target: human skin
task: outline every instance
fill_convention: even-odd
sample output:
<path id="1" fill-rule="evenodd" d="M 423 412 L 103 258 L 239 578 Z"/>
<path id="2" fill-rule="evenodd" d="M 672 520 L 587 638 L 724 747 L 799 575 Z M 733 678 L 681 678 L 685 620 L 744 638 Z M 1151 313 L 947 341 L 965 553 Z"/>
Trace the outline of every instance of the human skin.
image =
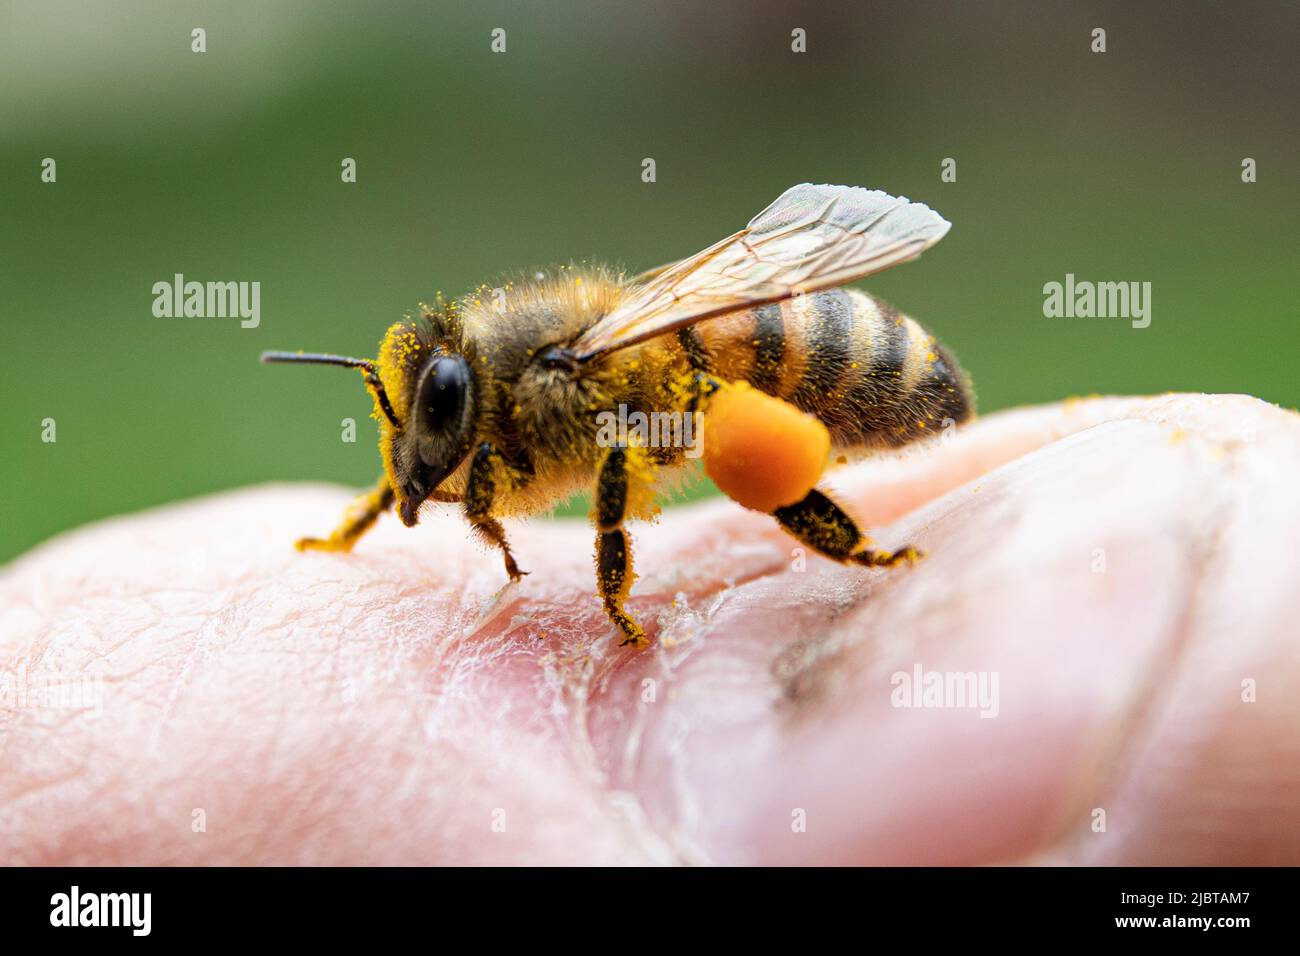
<path id="1" fill-rule="evenodd" d="M 1244 396 L 1174 396 L 1084 400 L 993 415 L 925 449 L 832 471 L 826 485 L 889 548 L 914 542 L 929 553 L 917 566 L 863 570 L 802 553 L 771 519 L 721 499 L 669 510 L 657 525 L 633 527 L 639 577 L 629 604 L 655 642 L 646 651 L 620 646 L 594 595 L 593 531 L 581 522 L 532 521 L 508 526 L 525 580 L 506 586 L 500 556 L 475 544 L 452 506 L 430 506 L 414 531 L 386 515 L 351 555 L 294 552 L 293 539 L 330 528 L 350 494 L 322 485 L 262 486 L 96 524 L 47 543 L 0 572 L 0 858 L 7 864 L 979 864 L 1300 864 L 1300 604 L 1295 555 L 1300 536 L 1300 417 Z M 895 676 L 923 671 L 997 674 L 996 709 L 894 707 Z M 30 689 L 52 675 L 90 687 L 91 709 L 55 706 Z"/>

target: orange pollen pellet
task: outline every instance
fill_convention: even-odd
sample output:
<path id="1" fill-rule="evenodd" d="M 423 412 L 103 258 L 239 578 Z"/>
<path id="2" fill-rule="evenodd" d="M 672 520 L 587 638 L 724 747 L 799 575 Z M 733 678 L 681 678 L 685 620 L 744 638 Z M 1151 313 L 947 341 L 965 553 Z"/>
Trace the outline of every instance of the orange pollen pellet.
<path id="1" fill-rule="evenodd" d="M 767 513 L 802 500 L 821 476 L 828 458 L 831 444 L 829 432 L 820 421 L 788 403 L 741 383 L 726 385 L 709 400 L 704 410 L 704 465 L 706 473 L 724 493 L 747 508 Z"/>

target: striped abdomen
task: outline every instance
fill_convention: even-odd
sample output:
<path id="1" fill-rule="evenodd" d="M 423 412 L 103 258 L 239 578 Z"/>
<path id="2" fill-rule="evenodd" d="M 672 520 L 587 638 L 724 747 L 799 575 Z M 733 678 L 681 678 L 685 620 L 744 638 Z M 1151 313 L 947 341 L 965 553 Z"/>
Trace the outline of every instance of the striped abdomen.
<path id="1" fill-rule="evenodd" d="M 725 316 L 680 331 L 679 340 L 694 364 L 727 381 L 745 381 L 816 416 L 828 427 L 836 447 L 897 447 L 940 431 L 948 424 L 964 422 L 973 412 L 973 398 L 965 375 L 947 351 L 920 325 L 879 300 L 858 290 L 834 289 Z"/>

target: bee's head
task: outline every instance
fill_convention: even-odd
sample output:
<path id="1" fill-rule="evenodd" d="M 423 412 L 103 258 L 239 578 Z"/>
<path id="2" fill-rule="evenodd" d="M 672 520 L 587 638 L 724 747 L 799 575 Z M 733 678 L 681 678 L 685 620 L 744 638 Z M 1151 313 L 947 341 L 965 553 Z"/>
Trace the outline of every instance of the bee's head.
<path id="1" fill-rule="evenodd" d="M 470 361 L 445 338 L 436 338 L 437 324 L 429 330 L 409 321 L 392 326 L 384 338 L 377 362 L 328 355 L 270 352 L 262 354 L 265 362 L 306 362 L 359 368 L 376 403 L 375 414 L 381 426 L 380 447 L 388 479 L 395 495 L 395 511 L 406 526 L 416 525 L 418 509 L 465 461 L 476 437 L 478 404 L 475 377 Z"/>
<path id="2" fill-rule="evenodd" d="M 473 373 L 466 358 L 459 354 L 435 351 L 424 359 L 412 378 L 406 421 L 389 436 L 390 448 L 385 452 L 386 462 L 391 461 L 393 486 L 397 496 L 397 512 L 405 525 L 415 525 L 418 508 L 464 461 L 472 447 L 476 432 L 477 410 Z"/>

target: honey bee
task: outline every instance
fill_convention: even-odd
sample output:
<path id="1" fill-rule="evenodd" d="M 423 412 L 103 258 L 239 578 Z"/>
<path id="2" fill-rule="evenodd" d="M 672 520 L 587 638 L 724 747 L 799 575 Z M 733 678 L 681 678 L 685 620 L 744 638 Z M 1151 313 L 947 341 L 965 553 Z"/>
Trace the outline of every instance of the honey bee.
<path id="1" fill-rule="evenodd" d="M 428 502 L 458 502 L 473 532 L 500 550 L 510 579 L 522 577 L 499 518 L 540 513 L 584 487 L 594 489 L 596 591 L 625 644 L 648 644 L 645 630 L 624 608 L 634 577 L 628 520 L 654 518 L 663 478 L 691 464 L 681 444 L 602 440 L 601 415 L 620 410 L 700 414 L 705 424 L 704 467 L 725 493 L 747 506 L 770 513 L 793 538 L 830 559 L 867 566 L 891 566 L 920 556 L 914 547 L 877 552 L 845 511 L 815 486 L 830 456 L 905 445 L 972 416 L 973 398 L 968 379 L 948 352 L 917 323 L 871 295 L 839 287 L 914 258 L 945 235 L 951 224 L 923 204 L 858 187 L 800 184 L 786 191 L 743 229 L 690 257 L 632 277 L 600 266 L 575 266 L 453 300 L 440 298 L 387 329 L 375 361 L 320 354 L 267 352 L 262 361 L 330 364 L 359 369 L 375 404 L 384 474 L 327 538 L 301 538 L 297 548 L 347 552 L 389 507 L 410 527 Z"/>

